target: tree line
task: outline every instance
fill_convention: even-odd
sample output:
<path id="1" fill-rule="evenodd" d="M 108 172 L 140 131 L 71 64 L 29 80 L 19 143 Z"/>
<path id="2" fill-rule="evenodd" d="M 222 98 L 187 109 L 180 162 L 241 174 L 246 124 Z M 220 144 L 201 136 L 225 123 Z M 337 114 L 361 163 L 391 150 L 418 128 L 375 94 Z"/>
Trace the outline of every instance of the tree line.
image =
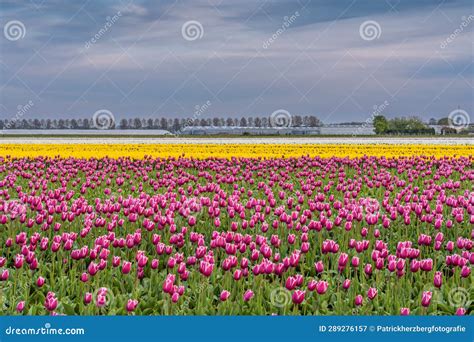
<path id="1" fill-rule="evenodd" d="M 430 128 L 417 117 L 398 117 L 391 119 L 387 119 L 384 115 L 379 115 L 374 118 L 373 122 L 374 128 L 375 133 L 380 135 L 401 134 L 435 134 L 434 128 Z"/>
<path id="2" fill-rule="evenodd" d="M 109 128 L 114 129 L 162 129 L 177 132 L 187 127 L 196 127 L 200 126 L 205 127 L 263 127 L 270 127 L 271 123 L 268 117 L 255 117 L 232 118 L 224 118 L 220 117 L 210 118 L 173 118 L 140 118 L 138 117 L 126 119 L 124 118 L 117 121 L 112 121 Z M 0 119 L 0 129 L 93 129 L 97 128 L 92 118 L 88 119 L 83 119 L 22 119 L 16 120 Z M 321 121 L 315 116 L 306 115 L 308 116 L 292 115 L 291 127 L 318 127 L 322 125 Z"/>

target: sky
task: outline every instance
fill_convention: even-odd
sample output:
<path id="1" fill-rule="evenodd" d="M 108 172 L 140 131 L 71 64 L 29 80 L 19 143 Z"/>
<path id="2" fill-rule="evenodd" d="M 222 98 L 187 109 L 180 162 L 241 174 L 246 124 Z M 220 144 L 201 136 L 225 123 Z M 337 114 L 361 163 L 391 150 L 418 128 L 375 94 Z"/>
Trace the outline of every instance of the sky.
<path id="1" fill-rule="evenodd" d="M 284 110 L 294 115 L 316 115 L 325 123 L 369 120 L 377 113 L 390 117 L 415 115 L 424 119 L 445 117 L 459 106 L 474 118 L 473 42 L 474 14 L 472 0 L 284 0 L 272 1 L 240 0 L 214 0 L 164 1 L 142 0 L 104 1 L 2 0 L 0 7 L 0 73 L 0 118 L 90 118 L 98 111 L 108 110 L 118 120 L 131 117 L 156 118 L 270 116 L 274 111 Z"/>

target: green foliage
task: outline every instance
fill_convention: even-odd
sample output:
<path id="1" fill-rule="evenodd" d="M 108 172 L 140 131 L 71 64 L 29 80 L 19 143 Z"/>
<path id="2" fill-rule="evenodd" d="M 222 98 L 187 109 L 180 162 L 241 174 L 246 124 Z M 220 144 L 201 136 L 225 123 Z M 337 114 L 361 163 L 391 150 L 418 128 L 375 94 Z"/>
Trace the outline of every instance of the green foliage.
<path id="1" fill-rule="evenodd" d="M 383 116 L 381 115 L 379 115 L 374 118 L 373 123 L 376 135 L 377 134 L 385 134 L 388 129 L 388 123 L 387 119 Z"/>

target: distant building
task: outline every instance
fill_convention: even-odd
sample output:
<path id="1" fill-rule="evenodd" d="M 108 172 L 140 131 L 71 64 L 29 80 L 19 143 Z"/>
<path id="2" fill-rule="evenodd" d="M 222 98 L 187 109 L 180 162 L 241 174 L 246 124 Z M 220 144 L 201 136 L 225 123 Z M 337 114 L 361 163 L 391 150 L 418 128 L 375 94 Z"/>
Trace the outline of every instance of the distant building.
<path id="1" fill-rule="evenodd" d="M 323 125 L 321 128 L 321 134 L 324 135 L 375 135 L 374 126 L 370 124 L 350 125 L 344 124 L 331 124 L 327 125 Z"/>
<path id="2" fill-rule="evenodd" d="M 252 135 L 320 135 L 320 127 L 256 127 L 241 127 L 227 126 L 223 127 L 209 126 L 187 126 L 180 131 L 179 134 L 200 135 L 243 135 L 247 134 Z"/>
<path id="3" fill-rule="evenodd" d="M 373 135 L 375 134 L 373 125 L 369 124 L 353 125 L 348 125 L 332 124 L 319 127 L 254 127 L 239 127 L 191 126 L 186 127 L 180 131 L 180 134 L 199 135 L 243 135 L 247 134 L 252 135 Z"/>

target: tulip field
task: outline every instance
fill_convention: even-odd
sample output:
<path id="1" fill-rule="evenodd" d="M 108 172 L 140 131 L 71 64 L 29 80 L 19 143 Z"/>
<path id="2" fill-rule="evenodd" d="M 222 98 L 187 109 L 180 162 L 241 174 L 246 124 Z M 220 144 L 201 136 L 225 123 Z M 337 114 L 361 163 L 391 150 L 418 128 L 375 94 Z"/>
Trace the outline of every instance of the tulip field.
<path id="1" fill-rule="evenodd" d="M 474 159 L 472 146 L 403 146 L 391 145 L 351 146 L 276 145 L 166 146 L 70 146 L 52 145 L 4 145 L 0 147 L 0 307 L 3 315 L 370 315 L 474 315 L 473 267 L 474 263 Z"/>

